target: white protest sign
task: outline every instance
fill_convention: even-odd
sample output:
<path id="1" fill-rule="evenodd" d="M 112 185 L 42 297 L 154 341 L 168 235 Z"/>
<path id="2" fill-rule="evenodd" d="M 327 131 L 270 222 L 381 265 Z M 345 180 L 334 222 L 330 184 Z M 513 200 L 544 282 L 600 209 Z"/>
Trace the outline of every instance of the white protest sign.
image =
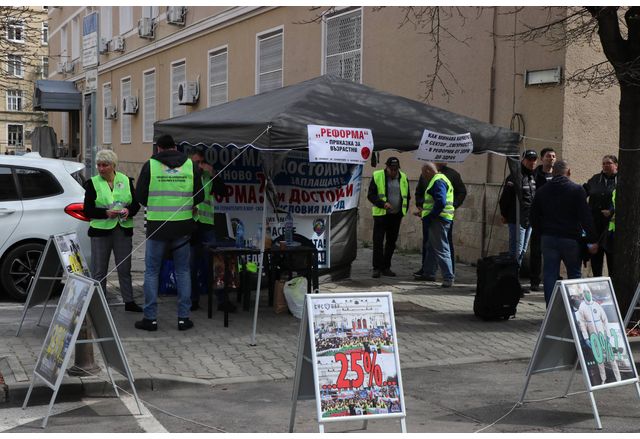
<path id="1" fill-rule="evenodd" d="M 370 156 L 374 147 L 372 133 L 370 129 L 362 128 L 352 128 L 308 125 L 308 135 L 309 157 L 309 162 L 328 162 L 358 164 L 364 164 Z"/>
<path id="2" fill-rule="evenodd" d="M 459 163 L 464 161 L 473 150 L 473 142 L 470 133 L 457 134 L 451 135 L 434 132 L 425 129 L 418 148 L 414 157 L 419 160 L 437 162 Z"/>

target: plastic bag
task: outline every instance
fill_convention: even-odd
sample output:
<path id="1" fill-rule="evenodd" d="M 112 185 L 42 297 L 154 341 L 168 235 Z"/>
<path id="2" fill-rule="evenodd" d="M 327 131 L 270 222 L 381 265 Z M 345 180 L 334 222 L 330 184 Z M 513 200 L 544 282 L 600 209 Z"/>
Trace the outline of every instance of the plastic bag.
<path id="1" fill-rule="evenodd" d="M 284 295 L 290 311 L 297 318 L 301 320 L 302 316 L 305 296 L 307 291 L 307 279 L 304 277 L 295 277 L 284 284 Z"/>
<path id="2" fill-rule="evenodd" d="M 174 267 L 174 263 L 173 259 L 163 259 L 162 261 L 160 273 L 159 291 L 159 295 L 177 295 L 177 289 L 175 273 Z"/>
<path id="3" fill-rule="evenodd" d="M 288 311 L 288 306 L 284 294 L 284 280 L 276 280 L 274 286 L 274 308 L 276 315 Z"/>

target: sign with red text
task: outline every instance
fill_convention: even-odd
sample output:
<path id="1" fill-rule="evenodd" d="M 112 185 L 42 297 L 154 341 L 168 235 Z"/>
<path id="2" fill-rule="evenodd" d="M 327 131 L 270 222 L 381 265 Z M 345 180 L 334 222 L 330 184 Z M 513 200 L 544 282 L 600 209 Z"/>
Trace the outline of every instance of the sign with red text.
<path id="1" fill-rule="evenodd" d="M 456 134 L 451 135 L 434 132 L 425 129 L 418 148 L 415 154 L 415 158 L 419 160 L 435 162 L 460 163 L 464 161 L 473 150 L 473 142 L 470 133 Z"/>
<path id="2" fill-rule="evenodd" d="M 406 412 L 403 394 L 392 298 L 389 292 L 381 293 L 366 292 L 354 293 L 315 294 L 307 296 L 307 308 L 318 419 L 321 423 L 340 420 L 363 418 L 370 419 L 377 417 L 404 417 Z"/>
<path id="3" fill-rule="evenodd" d="M 366 128 L 352 128 L 308 125 L 308 136 L 309 158 L 309 162 L 324 162 L 339 163 L 364 164 L 369 158 L 374 149 L 373 138 L 371 130 Z"/>

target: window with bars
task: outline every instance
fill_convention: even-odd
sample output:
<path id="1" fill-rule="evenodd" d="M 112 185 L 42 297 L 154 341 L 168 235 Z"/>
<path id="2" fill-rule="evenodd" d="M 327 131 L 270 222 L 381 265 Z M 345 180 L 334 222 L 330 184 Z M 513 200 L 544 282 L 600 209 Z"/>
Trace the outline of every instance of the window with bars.
<path id="1" fill-rule="evenodd" d="M 208 66 L 209 70 L 209 88 L 208 103 L 209 107 L 228 102 L 228 58 L 227 47 L 210 53 Z"/>
<path id="2" fill-rule="evenodd" d="M 43 23 L 42 24 L 41 38 L 41 42 L 43 45 L 47 45 L 48 43 L 49 32 L 48 31 L 48 24 L 49 23 L 45 22 Z"/>
<path id="3" fill-rule="evenodd" d="M 186 61 L 181 61 L 172 64 L 171 71 L 171 107 L 170 117 L 180 116 L 186 114 L 186 107 L 179 104 L 178 87 L 179 83 L 186 81 Z"/>
<path id="4" fill-rule="evenodd" d="M 18 43 L 24 43 L 24 38 L 25 34 L 24 23 L 23 21 L 13 20 L 9 20 L 6 25 L 6 33 L 7 31 L 6 38 L 11 41 Z"/>
<path id="5" fill-rule="evenodd" d="M 8 55 L 7 67 L 7 71 L 8 75 L 18 77 L 23 77 L 24 74 L 22 56 L 20 55 Z"/>
<path id="6" fill-rule="evenodd" d="M 143 73 L 143 88 L 144 92 L 143 97 L 143 142 L 153 142 L 153 125 L 156 120 L 156 77 L 155 70 L 154 70 Z"/>
<path id="7" fill-rule="evenodd" d="M 15 148 L 18 147 L 22 147 L 24 143 L 24 138 L 23 125 L 13 124 L 7 124 L 7 140 L 8 146 Z"/>
<path id="8" fill-rule="evenodd" d="M 22 111 L 23 107 L 23 98 L 21 90 L 7 90 L 7 111 Z"/>
<path id="9" fill-rule="evenodd" d="M 261 93 L 283 87 L 283 32 L 281 29 L 276 31 L 258 36 L 258 64 L 257 93 Z"/>
<path id="10" fill-rule="evenodd" d="M 342 78 L 357 82 L 361 82 L 361 64 L 362 50 L 361 46 L 362 24 L 362 10 L 358 9 L 345 13 L 334 15 L 326 18 L 325 46 L 326 50 L 325 57 L 325 73 L 336 75 Z"/>
<path id="11" fill-rule="evenodd" d="M 107 119 L 103 117 L 103 144 L 112 144 L 112 119 Z M 102 96 L 103 108 L 107 106 L 112 105 L 112 95 L 111 84 L 104 84 L 102 90 Z"/>
<path id="12" fill-rule="evenodd" d="M 131 135 L 132 115 L 120 112 L 121 141 L 121 144 L 131 144 Z M 125 96 L 131 96 L 131 78 L 126 78 L 121 80 L 120 95 L 120 102 L 123 103 Z"/>

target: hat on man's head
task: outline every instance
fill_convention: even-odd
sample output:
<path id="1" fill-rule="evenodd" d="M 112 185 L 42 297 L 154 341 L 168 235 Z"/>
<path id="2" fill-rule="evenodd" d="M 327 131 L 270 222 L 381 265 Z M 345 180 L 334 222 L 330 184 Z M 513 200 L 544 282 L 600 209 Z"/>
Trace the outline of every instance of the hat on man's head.
<path id="1" fill-rule="evenodd" d="M 386 166 L 391 166 L 400 167 L 400 163 L 398 158 L 396 157 L 389 157 L 386 162 Z"/>
<path id="2" fill-rule="evenodd" d="M 536 151 L 534 150 L 525 150 L 523 154 L 523 159 L 529 159 L 533 160 L 538 158 L 538 155 Z"/>

